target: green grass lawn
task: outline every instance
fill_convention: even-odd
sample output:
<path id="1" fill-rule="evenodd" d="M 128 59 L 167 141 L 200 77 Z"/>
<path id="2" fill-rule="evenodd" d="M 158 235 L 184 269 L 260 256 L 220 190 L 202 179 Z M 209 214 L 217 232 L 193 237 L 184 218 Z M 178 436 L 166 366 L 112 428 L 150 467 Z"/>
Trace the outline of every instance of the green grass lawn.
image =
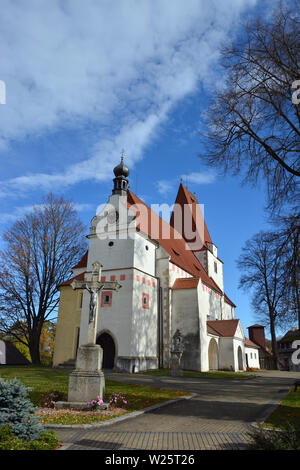
<path id="1" fill-rule="evenodd" d="M 184 377 L 194 377 L 205 378 L 228 379 L 246 379 L 250 377 L 254 377 L 257 376 L 253 373 L 247 372 L 241 372 L 221 371 L 217 371 L 201 372 L 184 370 Z M 159 375 L 163 376 L 170 375 L 170 369 L 156 369 L 154 370 L 149 370 L 141 373 L 141 374 L 154 375 Z"/>
<path id="2" fill-rule="evenodd" d="M 15 377 L 21 381 L 25 386 L 30 387 L 29 397 L 36 406 L 41 406 L 48 394 L 52 392 L 58 392 L 60 396 L 60 400 L 67 400 L 68 384 L 69 372 L 61 369 L 48 369 L 40 367 L 31 366 L 19 367 L 10 367 L 0 366 L 0 377 L 9 380 Z M 127 398 L 126 412 L 132 412 L 172 399 L 187 395 L 187 392 L 161 389 L 144 386 L 130 384 L 126 384 L 112 381 L 106 381 L 106 388 L 104 401 L 108 400 L 112 393 L 118 393 L 123 395 Z M 50 424 L 79 424 L 106 420 L 110 417 L 95 415 L 85 415 L 83 410 L 81 415 L 74 416 L 67 414 L 58 418 L 43 418 L 42 422 Z"/>
<path id="3" fill-rule="evenodd" d="M 268 418 L 264 424 L 266 427 L 277 428 L 285 429 L 290 424 L 295 427 L 300 428 L 300 392 L 299 387 L 297 392 L 294 392 L 292 388 L 288 395 L 284 398 L 280 404 Z"/>

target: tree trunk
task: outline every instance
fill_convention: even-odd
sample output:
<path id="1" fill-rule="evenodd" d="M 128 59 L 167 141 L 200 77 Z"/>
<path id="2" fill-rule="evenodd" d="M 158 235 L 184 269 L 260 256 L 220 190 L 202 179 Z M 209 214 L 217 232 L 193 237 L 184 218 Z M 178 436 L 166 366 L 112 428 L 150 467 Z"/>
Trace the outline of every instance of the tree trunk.
<path id="1" fill-rule="evenodd" d="M 276 336 L 275 329 L 275 324 L 274 317 L 272 312 L 270 312 L 270 328 L 272 345 L 273 361 L 273 366 L 275 370 L 278 370 L 279 369 L 278 358 L 278 353 Z"/>
<path id="2" fill-rule="evenodd" d="M 39 365 L 40 365 L 40 332 L 34 331 L 30 334 L 29 343 L 29 348 L 32 364 Z"/>

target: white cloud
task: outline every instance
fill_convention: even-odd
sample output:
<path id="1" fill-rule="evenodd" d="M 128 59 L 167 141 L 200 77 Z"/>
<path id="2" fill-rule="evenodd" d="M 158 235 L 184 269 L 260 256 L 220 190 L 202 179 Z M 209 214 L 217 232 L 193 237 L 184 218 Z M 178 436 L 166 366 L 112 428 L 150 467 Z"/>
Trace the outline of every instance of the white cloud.
<path id="1" fill-rule="evenodd" d="M 36 208 L 43 208 L 45 204 L 34 204 L 32 205 L 28 205 L 16 207 L 14 210 L 9 213 L 0 213 L 0 225 L 4 225 L 15 222 L 16 220 L 21 218 L 25 216 L 27 214 L 31 212 Z M 95 209 L 95 206 L 91 204 L 87 203 L 74 203 L 74 209 L 78 212 L 83 212 L 88 210 Z"/>
<path id="2" fill-rule="evenodd" d="M 194 172 L 187 174 L 182 175 L 178 178 L 166 180 L 160 180 L 156 182 L 156 186 L 157 190 L 161 195 L 165 195 L 169 193 L 174 190 L 178 186 L 180 178 L 184 185 L 193 184 L 210 184 L 214 182 L 216 178 L 216 174 L 212 171 L 205 171 L 203 172 Z"/>
<path id="3" fill-rule="evenodd" d="M 173 190 L 174 182 L 165 180 L 160 180 L 156 182 L 157 191 L 162 195 L 164 195 L 168 193 Z"/>
<path id="4" fill-rule="evenodd" d="M 79 128 L 87 122 L 95 122 L 99 131 L 98 142 L 90 148 L 84 161 L 76 161 L 62 170 L 50 172 L 39 171 L 13 177 L 3 182 L 0 189 L 3 194 L 35 188 L 52 189 L 62 184 L 69 185 L 85 180 L 103 180 L 110 176 L 112 163 L 118 160 L 121 149 L 125 148 L 129 164 L 133 165 L 142 158 L 144 149 L 157 133 L 173 107 L 179 100 L 196 91 L 200 81 L 207 85 L 214 79 L 214 70 L 220 44 L 234 28 L 240 15 L 246 7 L 255 5 L 256 0 L 189 0 L 188 6 L 181 0 L 154 0 L 141 2 L 137 0 L 104 0 L 100 2 L 95 0 L 54 0 L 26 1 L 26 9 L 22 1 L 1 0 L 0 34 L 1 78 L 6 84 L 7 104 L 0 107 L 0 144 L 4 149 L 12 140 L 35 136 L 64 127 Z"/>
<path id="5" fill-rule="evenodd" d="M 187 174 L 181 176 L 183 182 L 198 184 L 209 184 L 214 182 L 216 177 L 215 173 L 211 171 L 205 171 L 203 172 L 194 172 Z"/>

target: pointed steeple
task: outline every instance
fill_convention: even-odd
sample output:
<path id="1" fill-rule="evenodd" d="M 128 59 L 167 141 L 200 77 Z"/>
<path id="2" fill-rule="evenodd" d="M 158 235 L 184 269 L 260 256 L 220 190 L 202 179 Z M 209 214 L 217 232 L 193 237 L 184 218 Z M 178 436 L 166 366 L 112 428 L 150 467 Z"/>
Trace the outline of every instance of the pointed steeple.
<path id="1" fill-rule="evenodd" d="M 209 233 L 201 210 L 197 199 L 195 195 L 190 192 L 183 184 L 181 181 L 175 202 L 175 209 L 177 204 L 182 209 L 179 211 L 180 217 L 180 222 L 176 217 L 173 210 L 170 221 L 170 225 L 181 234 L 188 244 L 191 240 L 186 237 L 185 228 L 185 214 L 184 210 L 190 211 L 192 222 L 192 229 L 194 233 L 196 229 L 196 222 L 201 225 L 197 229 L 198 235 L 202 242 L 205 247 L 207 243 L 212 244 L 212 241 Z M 179 223 L 179 227 L 176 227 L 176 222 Z"/>

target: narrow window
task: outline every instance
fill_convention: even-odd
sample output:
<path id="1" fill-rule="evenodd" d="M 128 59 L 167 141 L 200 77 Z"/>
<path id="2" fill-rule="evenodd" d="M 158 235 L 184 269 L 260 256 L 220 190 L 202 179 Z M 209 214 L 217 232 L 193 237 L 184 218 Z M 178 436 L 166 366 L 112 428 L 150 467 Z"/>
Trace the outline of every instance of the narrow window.
<path id="1" fill-rule="evenodd" d="M 214 270 L 216 274 L 217 272 L 217 262 L 214 262 Z"/>
<path id="2" fill-rule="evenodd" d="M 146 309 L 149 309 L 149 294 L 143 293 L 142 296 L 142 307 Z"/>
<path id="3" fill-rule="evenodd" d="M 112 292 L 102 292 L 101 299 L 101 307 L 110 307 L 112 304 Z"/>

